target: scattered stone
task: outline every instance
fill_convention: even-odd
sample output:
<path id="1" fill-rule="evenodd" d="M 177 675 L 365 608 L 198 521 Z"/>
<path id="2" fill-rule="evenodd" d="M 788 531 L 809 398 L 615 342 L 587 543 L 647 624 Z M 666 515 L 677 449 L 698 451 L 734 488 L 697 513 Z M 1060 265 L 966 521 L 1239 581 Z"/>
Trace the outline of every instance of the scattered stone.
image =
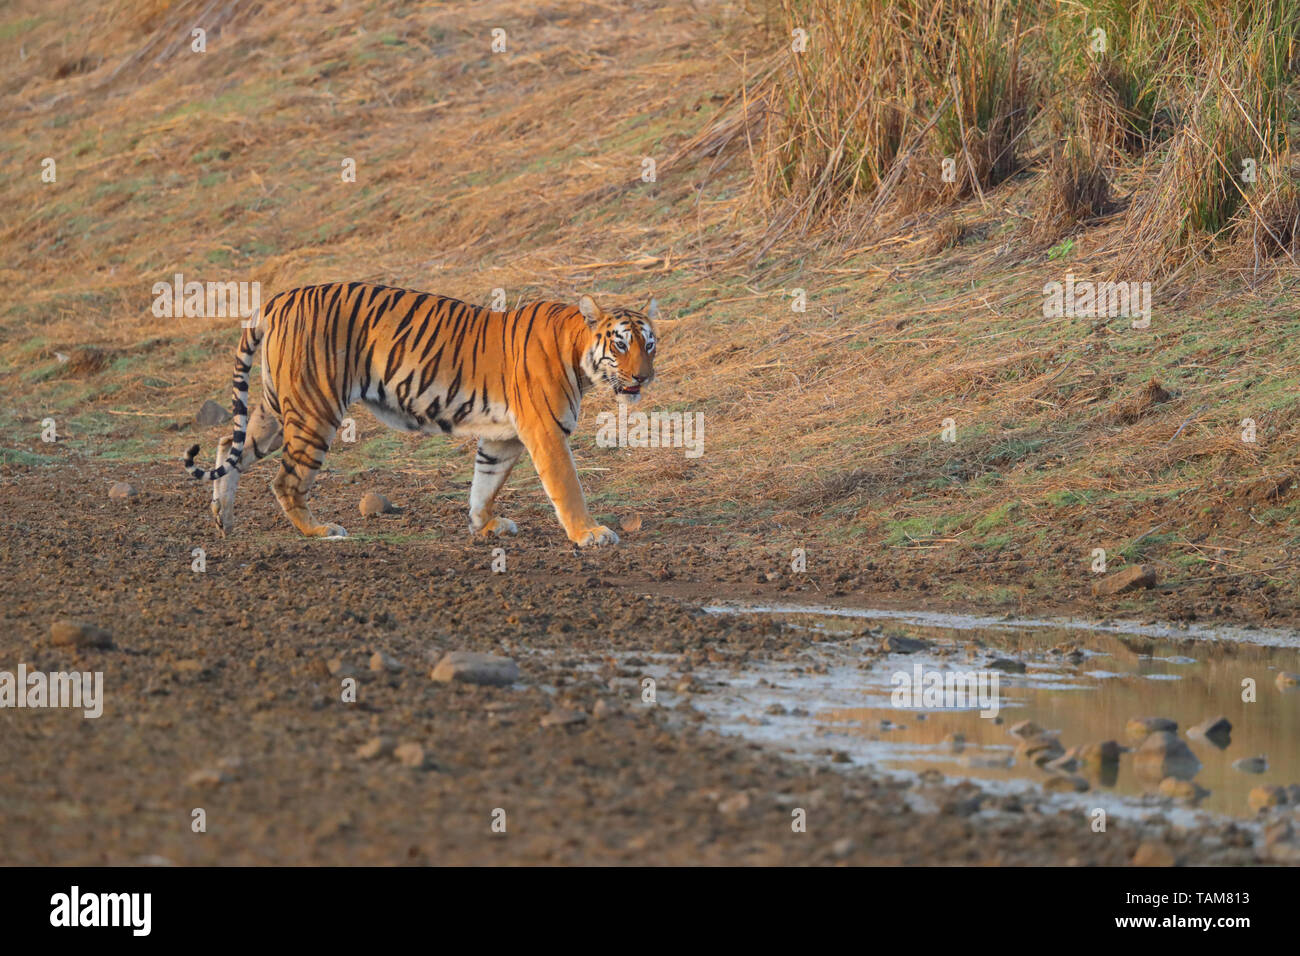
<path id="1" fill-rule="evenodd" d="M 1059 757 L 1064 753 L 1064 749 L 1056 737 L 1045 733 L 1022 741 L 1017 750 L 1017 755 L 1035 765 L 1041 766 Z"/>
<path id="2" fill-rule="evenodd" d="M 887 652 L 894 653 L 909 654 L 923 651 L 929 647 L 929 643 L 923 640 L 892 634 L 886 637 L 882 643 L 882 648 Z"/>
<path id="3" fill-rule="evenodd" d="M 1043 783 L 1044 789 L 1050 792 L 1084 792 L 1090 788 L 1089 782 L 1083 777 L 1068 773 L 1053 773 Z"/>
<path id="4" fill-rule="evenodd" d="M 1139 775 L 1149 780 L 1161 780 L 1171 776 L 1190 780 L 1199 770 L 1202 764 L 1185 742 L 1170 731 L 1161 730 L 1150 734 L 1134 755 L 1135 767 Z"/>
<path id="5" fill-rule="evenodd" d="M 584 723 L 588 720 L 588 716 L 584 711 L 564 708 L 556 708 L 545 715 L 540 722 L 542 727 L 566 726 Z"/>
<path id="6" fill-rule="evenodd" d="M 764 713 L 773 716 L 783 716 L 787 714 L 786 708 L 778 702 L 772 704 L 765 708 Z"/>
<path id="7" fill-rule="evenodd" d="M 395 513 L 394 507 L 386 497 L 376 492 L 368 492 L 362 498 L 359 505 L 361 516 L 368 517 L 383 514 Z"/>
<path id="8" fill-rule="evenodd" d="M 1190 780 L 1184 780 L 1171 776 L 1162 780 L 1158 788 L 1159 792 L 1165 796 L 1183 802 L 1196 803 L 1208 796 L 1209 792 Z"/>
<path id="9" fill-rule="evenodd" d="M 592 709 L 592 718 L 595 720 L 603 720 L 620 715 L 622 711 L 618 704 L 603 698 L 598 700 Z"/>
<path id="10" fill-rule="evenodd" d="M 1077 748 L 1077 756 L 1084 765 L 1095 767 L 1118 762 L 1120 755 L 1126 749 L 1113 740 L 1108 740 L 1100 742 L 1084 744 Z"/>
<path id="11" fill-rule="evenodd" d="M 397 673 L 402 671 L 404 667 L 400 661 L 388 654 L 381 651 L 376 651 L 371 656 L 369 660 L 369 667 L 371 671 L 386 671 L 390 673 Z"/>
<path id="12" fill-rule="evenodd" d="M 1131 718 L 1126 725 L 1126 734 L 1133 740 L 1142 740 L 1151 734 L 1159 732 L 1177 733 L 1177 722 L 1171 719 L 1158 717 Z"/>
<path id="13" fill-rule="evenodd" d="M 213 400 L 209 399 L 204 402 L 196 415 L 195 422 L 201 426 L 213 426 L 220 425 L 230 422 L 233 416 L 230 410 L 225 408 Z"/>
<path id="14" fill-rule="evenodd" d="M 132 498 L 138 495 L 137 491 L 131 484 L 124 482 L 117 482 L 112 485 L 109 490 L 109 498 L 115 500 L 123 500 Z"/>
<path id="15" fill-rule="evenodd" d="M 1282 671 L 1277 676 L 1275 681 L 1276 685 L 1279 689 L 1288 689 L 1300 686 L 1300 674 Z"/>
<path id="16" fill-rule="evenodd" d="M 428 766 L 429 760 L 421 744 L 413 742 L 406 742 L 393 749 L 393 756 L 404 765 L 412 768 L 423 769 Z"/>
<path id="17" fill-rule="evenodd" d="M 191 772 L 186 779 L 186 784 L 191 787 L 204 788 L 219 786 L 232 780 L 231 776 L 219 770 L 211 768 L 204 768 Z"/>
<path id="18" fill-rule="evenodd" d="M 342 679 L 357 676 L 353 667 L 340 657 L 336 657 L 327 662 L 326 667 L 330 675 Z"/>
<path id="19" fill-rule="evenodd" d="M 740 813 L 749 808 L 751 802 L 749 796 L 746 792 L 742 791 L 732 796 L 720 801 L 717 806 L 720 812 L 727 815 L 732 815 Z"/>
<path id="20" fill-rule="evenodd" d="M 394 750 L 394 741 L 390 738 L 383 736 L 377 736 L 358 747 L 354 755 L 359 759 L 368 761 L 391 755 Z"/>
<path id="21" fill-rule="evenodd" d="M 836 841 L 831 845 L 830 850 L 832 856 L 838 859 L 843 859 L 852 855 L 856 848 L 856 844 L 852 838 L 845 837 Z"/>
<path id="22" fill-rule="evenodd" d="M 1246 773 L 1259 774 L 1266 772 L 1268 769 L 1268 763 L 1266 755 L 1256 755 L 1256 756 L 1241 758 L 1232 763 L 1233 769 Z"/>
<path id="23" fill-rule="evenodd" d="M 440 682 L 458 682 L 502 686 L 511 684 L 519 679 L 519 670 L 515 660 L 491 654 L 463 651 L 453 651 L 445 655 L 431 671 L 430 678 Z"/>
<path id="24" fill-rule="evenodd" d="M 1285 805 L 1287 801 L 1287 793 L 1283 787 L 1275 785 L 1263 785 L 1252 788 L 1248 796 L 1248 802 L 1250 807 L 1257 812 L 1268 808 Z"/>
<path id="25" fill-rule="evenodd" d="M 1023 662 L 1005 658 L 995 658 L 986 665 L 987 669 L 1002 671 L 1000 672 L 1022 674 L 1026 672 L 1026 666 Z"/>
<path id="26" fill-rule="evenodd" d="M 1223 750 L 1229 745 L 1232 726 L 1226 717 L 1218 716 L 1209 718 L 1190 728 L 1186 732 L 1189 737 L 1206 740 Z"/>
<path id="27" fill-rule="evenodd" d="M 1038 736 L 1043 733 L 1043 729 L 1031 720 L 1022 720 L 1010 726 L 1007 732 L 1022 739 L 1027 739 Z"/>
<path id="28" fill-rule="evenodd" d="M 1155 568 L 1149 565 L 1136 565 L 1124 568 L 1109 575 L 1094 583 L 1093 588 L 1094 595 L 1099 597 L 1116 595 L 1139 589 L 1147 589 L 1154 588 L 1158 582 Z"/>
<path id="29" fill-rule="evenodd" d="M 1078 770 L 1081 764 L 1077 754 L 1077 748 L 1070 748 L 1061 756 L 1045 764 L 1044 769 L 1056 773 L 1071 774 Z"/>
<path id="30" fill-rule="evenodd" d="M 50 630 L 50 640 L 53 645 L 104 649 L 113 647 L 112 635 L 107 631 L 92 624 L 64 620 L 52 623 Z"/>
<path id="31" fill-rule="evenodd" d="M 966 739 L 963 734 L 954 732 L 946 735 L 943 741 L 953 753 L 960 753 L 965 749 Z"/>
<path id="32" fill-rule="evenodd" d="M 1139 846 L 1132 859 L 1132 865 L 1143 867 L 1170 867 L 1175 865 L 1176 859 L 1171 849 L 1164 844 L 1147 841 Z"/>

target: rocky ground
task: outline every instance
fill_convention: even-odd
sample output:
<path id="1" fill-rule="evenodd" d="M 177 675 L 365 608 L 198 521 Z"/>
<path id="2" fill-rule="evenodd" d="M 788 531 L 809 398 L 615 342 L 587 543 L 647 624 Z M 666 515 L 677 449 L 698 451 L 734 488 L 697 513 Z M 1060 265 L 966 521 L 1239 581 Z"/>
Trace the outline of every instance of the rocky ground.
<path id="1" fill-rule="evenodd" d="M 890 589 L 883 573 L 816 574 L 803 584 L 781 578 L 769 556 L 733 550 L 648 520 L 616 549 L 577 554 L 567 547 L 537 489 L 511 490 L 502 511 L 520 520 L 521 537 L 505 542 L 506 571 L 492 571 L 493 546 L 465 537 L 461 488 L 437 498 L 416 478 L 326 475 L 313 499 L 316 510 L 350 525 L 351 540 L 305 541 L 290 529 L 257 471 L 245 481 L 237 532 L 224 541 L 207 525 L 206 492 L 171 463 L 123 468 L 73 458 L 62 468 L 7 468 L 0 484 L 6 516 L 0 559 L 5 625 L 0 635 L 0 669 L 103 671 L 106 703 L 98 720 L 59 710 L 0 710 L 0 862 L 34 864 L 237 864 L 706 863 L 997 864 L 1250 863 L 1260 858 L 1253 835 L 1233 824 L 1192 832 L 1112 821 L 1105 833 L 1093 833 L 1088 819 L 1028 799 L 986 796 L 970 784 L 888 782 L 837 764 L 834 751 L 801 762 L 704 729 L 688 692 L 674 693 L 683 676 L 704 664 L 734 667 L 794 655 L 807 637 L 768 618 L 718 619 L 688 599 L 794 587 L 872 602 Z M 515 660 L 519 676 L 506 686 L 433 678 L 435 664 L 454 651 L 485 652 Z M 677 655 L 663 701 L 643 704 L 639 653 Z M 88 622 L 112 634 L 109 648 L 54 642 L 50 626 L 61 619 Z M 404 510 L 365 520 L 356 511 L 363 493 L 378 488 Z M 137 494 L 110 499 L 109 486 L 129 480 Z M 915 790 L 940 812 L 919 815 Z M 806 810 L 806 832 L 793 832 L 793 813 Z M 343 701 L 349 677 L 356 682 L 356 702 Z M 207 832 L 191 825 L 202 808 Z M 191 570 L 201 547 L 205 571 Z"/>

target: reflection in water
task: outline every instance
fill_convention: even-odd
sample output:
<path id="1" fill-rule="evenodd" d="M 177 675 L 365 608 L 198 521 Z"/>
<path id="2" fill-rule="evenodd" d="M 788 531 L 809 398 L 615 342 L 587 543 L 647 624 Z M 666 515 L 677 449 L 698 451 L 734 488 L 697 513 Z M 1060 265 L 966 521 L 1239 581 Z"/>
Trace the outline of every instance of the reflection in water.
<path id="1" fill-rule="evenodd" d="M 1116 763 L 1082 760 L 1066 772 L 1088 782 L 1088 799 L 1097 803 L 1099 792 L 1156 805 L 1174 795 L 1175 805 L 1239 817 L 1255 817 L 1247 797 L 1257 785 L 1300 785 L 1300 693 L 1277 685 L 1278 672 L 1300 670 L 1296 649 L 1276 640 L 1273 646 L 1051 627 L 1027 627 L 1021 622 L 980 620 L 977 626 L 927 626 L 897 621 L 878 626 L 828 614 L 782 613 L 782 621 L 809 630 L 810 645 L 795 663 L 736 675 L 716 674 L 729 689 L 695 701 L 722 729 L 798 750 L 832 747 L 856 763 L 897 771 L 937 770 L 948 776 L 993 782 L 1048 781 L 1056 776 L 1033 763 L 1034 745 L 1026 746 L 1009 730 L 1026 720 L 1058 738 L 1062 749 L 1112 740 L 1135 751 L 1146 737 L 1134 718 L 1167 718 L 1178 724 L 1165 759 L 1125 751 Z M 980 718 L 977 706 L 898 708 L 891 700 L 895 674 L 915 670 L 945 673 L 983 668 L 999 660 L 999 719 Z M 1231 723 L 1229 735 L 1188 736 L 1188 729 L 1218 716 Z M 1243 772 L 1232 764 L 1249 765 L 1255 756 L 1267 757 L 1263 773 Z M 1167 782 L 1162 796 L 1160 784 L 1165 776 L 1189 778 L 1195 787 Z M 913 650 L 909 654 L 881 651 L 882 635 L 890 646 Z M 1195 760 L 1177 758 L 1185 744 Z M 1248 699 L 1249 680 L 1254 682 L 1254 702 Z M 1187 798 L 1208 791 L 1197 803 Z M 1074 789 L 1055 779 L 1060 790 Z"/>

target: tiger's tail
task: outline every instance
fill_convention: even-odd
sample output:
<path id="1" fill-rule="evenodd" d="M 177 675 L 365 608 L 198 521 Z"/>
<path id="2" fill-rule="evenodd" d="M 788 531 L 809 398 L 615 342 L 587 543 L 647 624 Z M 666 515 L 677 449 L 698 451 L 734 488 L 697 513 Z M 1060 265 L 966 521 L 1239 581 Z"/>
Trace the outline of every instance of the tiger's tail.
<path id="1" fill-rule="evenodd" d="M 194 465 L 200 446 L 196 444 L 189 449 L 183 461 L 184 467 L 192 477 L 213 482 L 236 468 L 243 454 L 249 417 L 248 399 L 249 395 L 249 375 L 254 357 L 263 337 L 262 314 L 256 320 L 244 326 L 236 356 L 233 384 L 233 404 L 234 428 L 228 457 L 219 467 L 208 469 Z"/>

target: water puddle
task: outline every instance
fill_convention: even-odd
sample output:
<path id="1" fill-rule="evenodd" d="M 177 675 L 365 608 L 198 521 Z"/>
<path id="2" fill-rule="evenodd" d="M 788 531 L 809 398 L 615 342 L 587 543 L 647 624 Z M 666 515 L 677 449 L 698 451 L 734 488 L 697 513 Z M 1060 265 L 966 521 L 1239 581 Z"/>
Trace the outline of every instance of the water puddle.
<path id="1" fill-rule="evenodd" d="M 934 769 L 946 777 L 973 779 L 992 791 L 1013 792 L 1037 788 L 1053 776 L 1016 749 L 1021 740 L 1008 730 L 1026 719 L 1058 738 L 1064 748 L 1112 740 L 1132 749 L 1142 743 L 1125 732 L 1132 718 L 1159 717 L 1177 721 L 1177 734 L 1201 762 L 1192 782 L 1209 792 L 1195 804 L 1160 794 L 1161 773 L 1139 773 L 1133 753 L 1123 753 L 1117 763 L 1071 770 L 1089 783 L 1086 792 L 1063 788 L 1045 798 L 1061 804 L 1105 808 L 1112 813 L 1143 816 L 1155 813 L 1187 824 L 1203 813 L 1253 820 L 1249 792 L 1260 785 L 1300 784 L 1300 692 L 1277 685 L 1279 671 L 1300 672 L 1300 644 L 1294 633 L 1261 629 L 1181 628 L 1172 625 L 1012 619 L 917 612 L 718 605 L 710 612 L 779 614 L 787 625 L 807 631 L 808 644 L 789 660 L 730 672 L 723 668 L 694 671 L 709 691 L 690 698 L 713 727 L 799 755 L 834 753 L 836 761 L 909 777 Z M 893 694 L 905 674 L 981 672 L 997 675 L 998 720 L 980 716 L 979 703 L 899 706 Z M 1189 728 L 1220 715 L 1233 725 L 1226 747 L 1186 734 Z M 1264 772 L 1245 772 L 1232 764 L 1259 755 L 1267 760 Z M 1244 680 L 1254 680 L 1255 701 L 1243 701 Z M 881 649 L 884 638 L 900 651 Z"/>

